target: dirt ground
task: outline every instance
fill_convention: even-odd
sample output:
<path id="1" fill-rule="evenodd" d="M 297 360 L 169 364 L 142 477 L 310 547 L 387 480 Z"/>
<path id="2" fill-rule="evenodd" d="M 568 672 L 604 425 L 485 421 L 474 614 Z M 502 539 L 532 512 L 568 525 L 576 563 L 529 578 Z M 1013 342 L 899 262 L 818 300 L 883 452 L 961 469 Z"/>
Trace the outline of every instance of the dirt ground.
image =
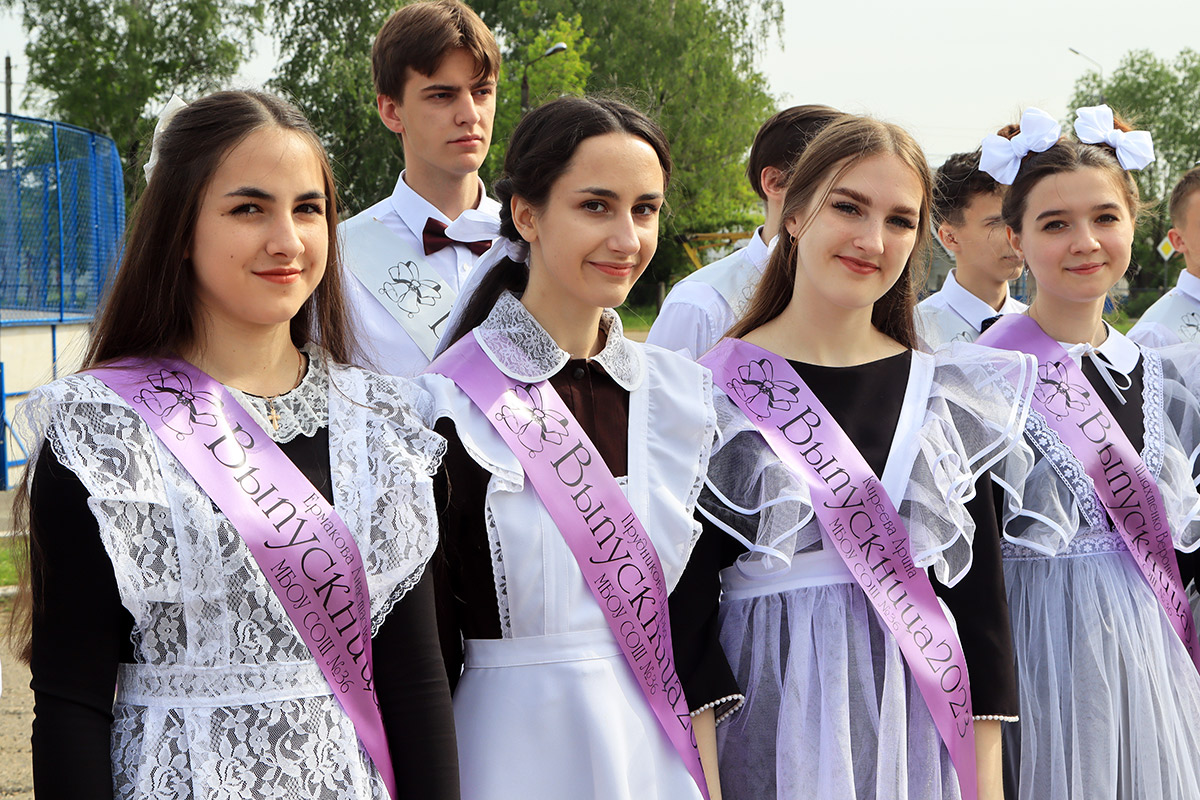
<path id="1" fill-rule="evenodd" d="M 30 675 L 28 670 L 10 651 L 4 636 L 0 635 L 0 665 L 2 669 L 3 692 L 0 696 L 0 798 L 19 798 L 23 800 L 32 800 L 33 795 L 30 742 L 33 698 L 29 685 Z M 0 492 L 0 531 L 8 531 L 11 527 L 11 491 Z M 11 600 L 5 599 L 7 593 L 0 587 L 0 633 L 7 630 Z"/>
<path id="2" fill-rule="evenodd" d="M 23 800 L 30 800 L 34 797 L 31 772 L 30 744 L 33 698 L 29 685 L 30 673 L 8 649 L 6 642 L 0 636 L 0 664 L 2 668 L 3 691 L 0 697 L 0 798 L 19 798 Z M 0 631 L 7 627 L 8 615 L 8 600 L 0 602 Z"/>

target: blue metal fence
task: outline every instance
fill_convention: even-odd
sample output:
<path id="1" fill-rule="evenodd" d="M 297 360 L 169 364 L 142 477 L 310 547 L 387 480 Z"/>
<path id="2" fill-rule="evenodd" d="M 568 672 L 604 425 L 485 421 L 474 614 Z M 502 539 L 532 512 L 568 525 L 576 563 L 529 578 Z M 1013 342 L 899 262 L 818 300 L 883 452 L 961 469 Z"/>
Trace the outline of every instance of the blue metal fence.
<path id="1" fill-rule="evenodd" d="M 117 147 L 108 137 L 64 123 L 0 114 L 0 273 L 0 328 L 22 326 L 50 326 L 52 366 L 57 366 L 57 325 L 91 321 L 119 257 L 125 223 L 123 174 Z M 26 463 L 25 445 L 10 430 L 9 402 L 26 394 L 29 387 L 12 387 L 0 362 L 0 489 L 7 489 L 9 468 Z"/>
<path id="2" fill-rule="evenodd" d="M 123 176 L 116 144 L 107 137 L 67 124 L 0 114 L 4 136 L 3 157 L 0 161 L 0 326 L 31 325 L 91 319 L 118 256 L 125 223 Z"/>

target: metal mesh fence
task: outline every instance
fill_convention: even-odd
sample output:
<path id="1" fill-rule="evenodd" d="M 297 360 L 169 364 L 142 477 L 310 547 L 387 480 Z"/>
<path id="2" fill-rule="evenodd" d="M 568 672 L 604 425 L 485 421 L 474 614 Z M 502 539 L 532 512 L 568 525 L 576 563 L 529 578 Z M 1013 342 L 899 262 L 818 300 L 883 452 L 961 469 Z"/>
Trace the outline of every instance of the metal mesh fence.
<path id="1" fill-rule="evenodd" d="M 122 170 L 115 143 L 107 137 L 66 124 L 0 114 L 4 142 L 0 151 L 0 326 L 31 325 L 91 319 L 119 255 L 125 220 Z"/>

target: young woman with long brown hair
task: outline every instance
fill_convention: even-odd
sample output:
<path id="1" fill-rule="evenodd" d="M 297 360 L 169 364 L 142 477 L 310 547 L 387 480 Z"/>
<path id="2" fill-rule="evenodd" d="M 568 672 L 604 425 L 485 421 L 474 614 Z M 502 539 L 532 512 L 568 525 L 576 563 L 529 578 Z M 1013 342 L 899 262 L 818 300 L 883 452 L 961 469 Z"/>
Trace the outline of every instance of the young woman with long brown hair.
<path id="1" fill-rule="evenodd" d="M 680 619 L 690 609 L 668 602 L 688 582 L 685 567 L 700 527 L 691 516 L 715 430 L 707 372 L 680 355 L 625 339 L 616 312 L 655 252 L 671 163 L 667 141 L 658 125 L 623 102 L 567 97 L 549 102 L 525 115 L 512 136 L 496 193 L 502 204 L 500 229 L 472 239 L 499 237 L 475 269 L 459 318 L 448 323 L 447 348 L 421 379 L 436 399 L 439 432 L 449 440 L 438 504 L 446 559 L 438 606 L 454 694 L 464 795 L 477 799 L 696 800 L 707 789 L 717 797 L 713 709 L 737 693 L 708 619 Z"/>
<path id="2" fill-rule="evenodd" d="M 1000 723 L 1016 712 L 1015 684 L 1000 568 L 998 524 L 987 469 L 1018 443 L 1032 385 L 1030 359 L 958 343 L 932 356 L 917 351 L 912 319 L 929 225 L 931 181 L 925 157 L 910 135 L 893 124 L 852 116 L 833 121 L 809 143 L 788 184 L 781 235 L 748 314 L 701 363 L 713 369 L 720 434 L 699 506 L 709 520 L 695 559 L 706 559 L 712 583 L 720 576 L 720 640 L 747 699 L 718 728 L 721 775 L 726 798 L 854 797 L 881 800 L 1000 796 Z"/>
<path id="3" fill-rule="evenodd" d="M 38 454 L 28 470 L 29 580 L 24 608 L 35 705 L 33 748 L 35 789 L 42 798 L 236 797 L 379 798 L 398 790 L 404 796 L 458 798 L 453 726 L 437 640 L 431 580 L 421 578 L 436 543 L 432 480 L 444 443 L 424 425 L 430 399 L 413 384 L 355 369 L 354 334 L 347 325 L 335 236 L 337 204 L 330 166 L 315 132 L 295 107 L 264 93 L 222 91 L 181 108 L 157 131 L 147 186 L 137 207 L 111 294 L 104 304 L 81 372 L 34 391 L 23 412 Z"/>

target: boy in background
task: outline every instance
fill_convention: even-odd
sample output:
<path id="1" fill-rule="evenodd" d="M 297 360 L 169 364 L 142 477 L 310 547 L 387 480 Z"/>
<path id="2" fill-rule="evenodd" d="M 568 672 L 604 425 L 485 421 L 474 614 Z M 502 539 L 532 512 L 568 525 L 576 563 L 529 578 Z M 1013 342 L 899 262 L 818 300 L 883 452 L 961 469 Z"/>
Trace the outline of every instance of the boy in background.
<path id="1" fill-rule="evenodd" d="M 823 105 L 800 105 L 779 112 L 764 123 L 755 136 L 747 167 L 747 175 L 753 188 L 766 205 L 765 223 L 757 229 L 746 246 L 690 274 L 677 283 L 668 295 L 647 337 L 647 342 L 673 350 L 683 351 L 693 359 L 697 359 L 717 342 L 747 308 L 766 264 L 782 221 L 782 207 L 792 167 L 814 135 L 842 113 Z"/>
<path id="2" fill-rule="evenodd" d="M 1177 284 L 1150 307 L 1129 332 L 1128 337 L 1138 343 L 1152 347 L 1158 347 L 1185 342 L 1200 342 L 1200 166 L 1186 173 L 1174 189 L 1169 202 L 1169 211 L 1173 226 L 1167 234 L 1172 246 L 1183 255 L 1186 269 L 1179 275 Z"/>
<path id="3" fill-rule="evenodd" d="M 1024 313 L 1026 305 L 1009 296 L 1008 283 L 1021 275 L 1024 266 L 1009 244 L 1001 211 L 1005 188 L 979 169 L 980 152 L 952 155 L 935 173 L 933 213 L 937 237 L 956 262 L 940 289 L 917 306 L 917 333 L 926 349 L 933 349 L 952 341 L 972 342 L 979 336 L 983 321 L 1000 314 Z"/>
<path id="4" fill-rule="evenodd" d="M 338 226 L 344 264 L 355 279 L 348 281 L 349 302 L 364 337 L 363 348 L 373 367 L 388 374 L 412 377 L 427 366 L 457 295 L 478 256 L 491 244 L 487 231 L 498 226 L 500 204 L 487 196 L 478 172 L 490 148 L 500 53 L 492 33 L 473 10 L 457 0 L 431 0 L 403 6 L 384 23 L 372 47 L 372 69 L 380 121 L 401 138 L 405 165 L 391 195 Z"/>

